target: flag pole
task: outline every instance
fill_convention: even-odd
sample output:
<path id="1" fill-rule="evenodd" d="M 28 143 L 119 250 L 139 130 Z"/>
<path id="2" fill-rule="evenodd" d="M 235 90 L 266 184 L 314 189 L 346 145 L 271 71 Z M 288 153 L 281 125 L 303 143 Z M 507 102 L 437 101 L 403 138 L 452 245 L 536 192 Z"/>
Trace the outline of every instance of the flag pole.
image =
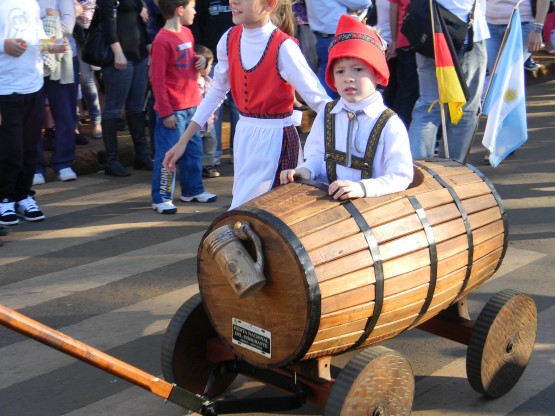
<path id="1" fill-rule="evenodd" d="M 446 123 L 446 118 L 444 106 L 445 105 L 439 102 L 442 131 L 442 140 L 445 158 L 450 158 L 449 153 L 447 136 Z M 435 28 L 434 9 L 435 5 L 434 0 L 429 0 L 429 4 L 430 14 L 432 33 L 432 37 L 434 49 L 434 60 L 436 55 L 436 49 Z M 438 84 L 438 98 L 439 96 L 439 82 Z"/>
<path id="2" fill-rule="evenodd" d="M 507 39 L 509 34 L 509 29 L 513 26 L 511 25 L 515 12 L 523 0 L 519 0 L 514 7 L 512 12 L 504 34 L 502 40 L 500 47 L 495 60 L 494 66 L 491 72 L 487 87 L 482 100 L 482 104 L 479 109 L 477 120 L 470 143 L 467 149 L 466 154 L 462 162 L 464 164 L 466 164 L 476 135 L 483 115 L 482 108 L 488 98 L 493 79 L 493 76 L 496 72 L 499 60 L 502 52 L 506 44 Z"/>

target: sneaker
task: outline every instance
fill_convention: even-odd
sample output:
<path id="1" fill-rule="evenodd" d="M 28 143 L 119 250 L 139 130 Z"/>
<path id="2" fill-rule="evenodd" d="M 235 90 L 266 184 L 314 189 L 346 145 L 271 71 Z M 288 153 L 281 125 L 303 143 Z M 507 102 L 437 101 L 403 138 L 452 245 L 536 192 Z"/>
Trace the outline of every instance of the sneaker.
<path id="1" fill-rule="evenodd" d="M 181 195 L 180 200 L 184 202 L 200 202 L 204 203 L 208 202 L 212 202 L 216 201 L 217 197 L 216 195 L 207 192 L 203 192 L 203 193 L 193 196 L 187 197 L 189 196 L 182 196 Z"/>
<path id="2" fill-rule="evenodd" d="M 100 124 L 95 124 L 92 131 L 91 136 L 94 139 L 101 139 L 102 137 L 102 128 Z"/>
<path id="3" fill-rule="evenodd" d="M 69 167 L 68 168 L 64 168 L 59 171 L 57 175 L 58 180 L 63 181 L 72 181 L 77 179 L 77 176 L 75 172 Z"/>
<path id="4" fill-rule="evenodd" d="M 0 204 L 0 225 L 14 225 L 19 223 L 15 209 L 15 202 L 11 202 L 4 198 Z"/>
<path id="5" fill-rule="evenodd" d="M 152 203 L 152 208 L 156 211 L 161 214 L 174 214 L 178 211 L 174 204 L 170 201 L 164 201 L 161 203 Z"/>
<path id="6" fill-rule="evenodd" d="M 45 219 L 44 215 L 37 204 L 33 196 L 29 195 L 26 199 L 21 200 L 16 203 L 17 214 L 25 219 L 25 220 L 33 222 L 34 221 L 39 221 Z"/>
<path id="7" fill-rule="evenodd" d="M 539 69 L 540 69 L 541 65 L 537 63 L 530 59 L 524 63 L 525 70 L 533 72 L 536 71 Z"/>
<path id="8" fill-rule="evenodd" d="M 206 167 L 202 169 L 202 176 L 206 178 L 212 178 L 219 177 L 220 175 L 220 173 L 213 167 Z"/>
<path id="9" fill-rule="evenodd" d="M 43 174 L 41 173 L 35 173 L 33 179 L 32 186 L 39 185 L 45 184 L 45 178 Z"/>

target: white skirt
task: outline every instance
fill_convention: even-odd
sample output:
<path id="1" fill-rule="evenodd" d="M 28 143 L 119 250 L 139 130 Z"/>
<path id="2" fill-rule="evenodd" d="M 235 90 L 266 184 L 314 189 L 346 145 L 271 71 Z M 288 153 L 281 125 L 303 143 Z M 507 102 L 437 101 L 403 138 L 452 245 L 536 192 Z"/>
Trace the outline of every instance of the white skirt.
<path id="1" fill-rule="evenodd" d="M 230 210 L 270 190 L 275 178 L 281 153 L 284 127 L 292 125 L 291 117 L 280 119 L 267 119 L 253 118 L 240 116 L 235 132 L 233 143 L 234 171 L 233 196 Z"/>

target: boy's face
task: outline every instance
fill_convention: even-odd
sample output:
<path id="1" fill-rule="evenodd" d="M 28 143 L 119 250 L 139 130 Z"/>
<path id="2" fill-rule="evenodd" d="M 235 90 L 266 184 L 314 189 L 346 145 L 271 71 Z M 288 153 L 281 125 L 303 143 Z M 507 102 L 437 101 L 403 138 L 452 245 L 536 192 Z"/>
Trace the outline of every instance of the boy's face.
<path id="1" fill-rule="evenodd" d="M 207 76 L 209 75 L 212 68 L 213 61 L 211 60 L 210 59 L 207 63 L 206 67 L 202 72 L 201 70 L 201 75 L 203 76 Z"/>
<path id="2" fill-rule="evenodd" d="M 196 13 L 195 8 L 195 0 L 191 0 L 184 6 L 180 6 L 180 23 L 183 25 L 190 25 L 193 23 L 194 17 Z"/>
<path id="3" fill-rule="evenodd" d="M 333 71 L 334 83 L 338 93 L 344 100 L 351 103 L 358 102 L 366 98 L 375 92 L 376 81 L 376 77 L 373 69 L 367 65 L 364 61 L 356 58 L 342 58 L 337 60 L 333 65 Z"/>

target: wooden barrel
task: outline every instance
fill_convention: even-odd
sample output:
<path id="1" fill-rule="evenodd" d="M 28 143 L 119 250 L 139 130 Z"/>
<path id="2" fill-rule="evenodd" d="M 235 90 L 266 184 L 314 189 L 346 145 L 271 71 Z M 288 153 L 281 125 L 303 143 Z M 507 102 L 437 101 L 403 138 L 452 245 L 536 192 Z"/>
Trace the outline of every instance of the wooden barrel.
<path id="1" fill-rule="evenodd" d="M 249 297 L 239 298 L 202 242 L 198 249 L 198 279 L 204 306 L 215 329 L 227 345 L 241 358 L 255 365 L 267 368 L 286 365 L 298 361 L 336 355 L 354 348 L 367 346 L 395 336 L 433 317 L 486 281 L 500 265 L 506 249 L 508 231 L 501 200 L 490 182 L 472 166 L 449 160 L 435 159 L 415 163 L 415 180 L 408 190 L 387 196 L 342 202 L 334 201 L 321 188 L 305 183 L 292 183 L 273 190 L 225 214 L 214 221 L 205 236 L 220 227 L 248 221 L 262 242 L 266 283 L 262 289 Z M 246 240 L 245 244 L 255 260 L 254 248 Z"/>

